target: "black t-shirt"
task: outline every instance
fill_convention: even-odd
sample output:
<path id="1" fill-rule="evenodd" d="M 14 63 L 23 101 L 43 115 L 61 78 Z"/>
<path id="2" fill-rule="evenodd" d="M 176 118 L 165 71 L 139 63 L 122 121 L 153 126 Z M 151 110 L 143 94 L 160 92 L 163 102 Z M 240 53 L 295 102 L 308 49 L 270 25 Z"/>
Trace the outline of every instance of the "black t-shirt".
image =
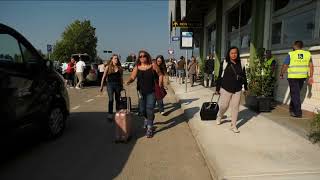
<path id="1" fill-rule="evenodd" d="M 242 90 L 242 85 L 244 85 L 244 89 L 247 90 L 247 80 L 246 75 L 245 68 L 242 68 L 241 63 L 242 62 L 238 62 L 235 64 L 229 62 L 224 72 L 224 76 L 222 78 L 223 65 L 223 61 L 220 66 L 220 67 L 219 75 L 217 83 L 216 90 L 219 91 L 221 87 L 227 91 L 231 93 L 235 93 Z M 232 69 L 231 64 L 232 66 L 233 64 L 234 70 Z M 234 69 L 236 72 L 235 74 Z M 238 79 L 237 77 L 238 74 Z"/>
<path id="2" fill-rule="evenodd" d="M 212 59 L 208 59 L 207 61 L 206 59 L 205 66 L 205 73 L 210 74 L 214 72 L 214 60 Z"/>

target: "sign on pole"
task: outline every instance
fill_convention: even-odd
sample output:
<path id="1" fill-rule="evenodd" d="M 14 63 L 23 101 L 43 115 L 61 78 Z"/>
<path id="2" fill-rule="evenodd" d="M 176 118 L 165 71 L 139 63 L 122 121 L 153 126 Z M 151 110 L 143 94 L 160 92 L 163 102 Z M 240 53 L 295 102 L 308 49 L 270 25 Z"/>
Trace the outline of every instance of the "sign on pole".
<path id="1" fill-rule="evenodd" d="M 202 28 L 203 26 L 200 22 L 192 21 L 187 22 L 183 21 L 172 21 L 172 27 L 188 28 Z"/>
<path id="2" fill-rule="evenodd" d="M 172 39 L 172 41 L 179 41 L 180 39 L 180 37 L 178 36 L 173 36 Z"/>
<path id="3" fill-rule="evenodd" d="M 180 48 L 183 49 L 193 49 L 193 32 L 190 32 L 182 31 L 181 34 Z"/>
<path id="4" fill-rule="evenodd" d="M 47 51 L 48 53 L 52 53 L 52 45 L 48 44 L 47 45 Z"/>

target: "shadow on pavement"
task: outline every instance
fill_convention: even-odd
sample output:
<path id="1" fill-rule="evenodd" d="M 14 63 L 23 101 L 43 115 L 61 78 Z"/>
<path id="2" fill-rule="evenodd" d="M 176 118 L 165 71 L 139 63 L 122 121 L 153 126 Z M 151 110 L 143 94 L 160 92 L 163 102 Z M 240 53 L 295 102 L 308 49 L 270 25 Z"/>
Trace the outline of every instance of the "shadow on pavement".
<path id="1" fill-rule="evenodd" d="M 1 153 L 0 180 L 15 179 L 49 180 L 64 179 L 68 180 L 73 179 L 86 179 L 100 180 L 113 179 L 118 176 L 124 167 L 138 138 L 144 135 L 137 129 L 141 129 L 143 121 L 136 120 L 134 124 L 135 137 L 127 144 L 114 144 L 114 123 L 109 123 L 106 119 L 105 112 L 81 112 L 77 113 L 71 113 L 65 133 L 60 137 L 52 141 L 44 141 L 40 134 L 33 130 L 24 133 L 20 135 L 7 140 L 11 143 L 6 146 L 6 154 Z"/>
<path id="2" fill-rule="evenodd" d="M 239 128 L 244 125 L 254 117 L 258 115 L 258 114 L 248 109 L 243 109 L 245 110 L 241 110 L 238 115 L 238 120 L 237 127 Z"/>
<path id="3" fill-rule="evenodd" d="M 183 111 L 185 112 L 167 121 L 161 122 L 156 122 L 155 125 L 160 124 L 166 124 L 166 126 L 161 128 L 160 129 L 155 131 L 155 134 L 159 133 L 166 130 L 174 127 L 180 124 L 181 123 L 190 121 L 189 120 L 188 116 L 192 116 L 198 112 L 199 112 L 200 108 L 198 107 L 194 107 L 186 109 Z"/>

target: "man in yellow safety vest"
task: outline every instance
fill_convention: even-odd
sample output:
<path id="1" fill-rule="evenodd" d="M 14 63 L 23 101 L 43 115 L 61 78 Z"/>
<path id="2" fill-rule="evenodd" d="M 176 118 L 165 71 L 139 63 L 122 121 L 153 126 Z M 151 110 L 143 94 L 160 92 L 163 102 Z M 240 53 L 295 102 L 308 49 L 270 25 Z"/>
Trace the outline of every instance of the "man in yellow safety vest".
<path id="1" fill-rule="evenodd" d="M 271 78 L 275 78 L 276 62 L 276 61 L 273 55 L 272 54 L 271 50 L 266 50 L 265 61 L 265 66 L 269 68 L 270 69 L 270 73 L 269 75 L 273 77 Z"/>
<path id="2" fill-rule="evenodd" d="M 287 70 L 288 74 L 288 81 L 290 89 L 290 94 L 291 98 L 290 105 L 290 115 L 297 118 L 302 118 L 301 103 L 300 96 L 300 92 L 306 79 L 309 78 L 308 83 L 311 85 L 313 82 L 313 71 L 314 73 L 313 65 L 311 57 L 311 53 L 302 49 L 303 47 L 303 42 L 301 41 L 295 41 L 294 45 L 293 46 L 293 51 L 289 52 L 289 54 L 284 61 L 281 71 L 280 76 L 281 79 L 283 79 L 283 75 L 286 70 Z"/>

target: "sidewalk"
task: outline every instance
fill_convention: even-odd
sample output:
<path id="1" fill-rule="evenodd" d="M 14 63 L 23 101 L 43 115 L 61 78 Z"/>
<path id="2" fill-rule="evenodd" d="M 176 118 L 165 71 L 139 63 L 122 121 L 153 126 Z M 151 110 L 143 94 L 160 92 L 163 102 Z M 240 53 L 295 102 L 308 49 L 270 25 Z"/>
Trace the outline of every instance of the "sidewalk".
<path id="1" fill-rule="evenodd" d="M 199 85 L 192 87 L 188 86 L 188 93 L 185 93 L 185 85 L 178 85 L 175 81 L 171 81 L 171 86 L 175 92 L 177 98 L 180 102 L 183 110 L 193 134 L 199 145 L 210 169 L 212 176 L 219 180 L 241 179 L 258 180 L 284 180 L 320 180 L 320 149 L 318 145 L 314 145 L 300 134 L 275 122 L 278 119 L 276 115 L 257 114 L 243 106 L 240 107 L 238 126 L 241 134 L 236 134 L 229 130 L 230 122 L 217 126 L 215 121 L 201 121 L 200 116 L 200 109 L 203 102 L 209 101 L 212 95 L 213 91 L 205 88 Z M 227 116 L 226 120 L 230 120 L 229 112 L 227 112 Z M 299 121 L 299 119 L 292 119 L 287 121 Z"/>

